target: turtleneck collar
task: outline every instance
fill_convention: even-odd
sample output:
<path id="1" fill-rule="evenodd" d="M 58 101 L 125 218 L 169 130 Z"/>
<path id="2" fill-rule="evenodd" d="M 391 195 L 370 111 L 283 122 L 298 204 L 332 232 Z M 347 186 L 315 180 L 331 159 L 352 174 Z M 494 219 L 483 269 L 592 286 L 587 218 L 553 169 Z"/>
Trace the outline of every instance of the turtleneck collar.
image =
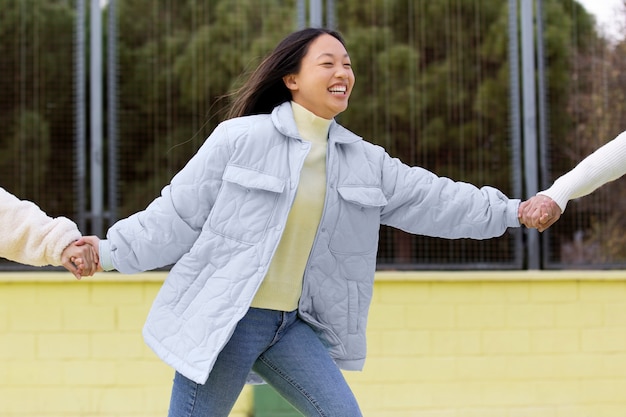
<path id="1" fill-rule="evenodd" d="M 291 104 L 295 122 L 298 130 L 303 139 L 315 142 L 327 142 L 329 128 L 333 120 L 331 119 L 325 119 L 318 116 L 299 104 L 291 100 Z"/>

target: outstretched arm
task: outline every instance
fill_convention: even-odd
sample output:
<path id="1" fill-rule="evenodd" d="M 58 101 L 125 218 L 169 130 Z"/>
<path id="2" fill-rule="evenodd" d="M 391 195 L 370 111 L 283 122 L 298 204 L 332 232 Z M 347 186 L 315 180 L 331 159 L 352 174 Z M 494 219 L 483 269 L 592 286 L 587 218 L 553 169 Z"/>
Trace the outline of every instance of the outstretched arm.
<path id="1" fill-rule="evenodd" d="M 622 132 L 616 138 L 605 144 L 584 159 L 574 168 L 557 179 L 551 187 L 537 194 L 549 197 L 558 204 L 563 213 L 569 200 L 585 196 L 594 191 L 601 186 L 626 174 L 626 132 Z"/>
<path id="2" fill-rule="evenodd" d="M 73 242 L 80 238 L 81 234 L 74 222 L 64 217 L 53 218 L 49 216 L 33 202 L 19 199 L 12 194 L 0 187 L 0 225 L 2 229 L 2 239 L 0 239 L 0 256 L 20 263 L 37 266 L 52 265 L 57 266 L 63 264 L 62 253 Z"/>
<path id="3" fill-rule="evenodd" d="M 549 189 L 540 192 L 535 196 L 524 202 L 520 206 L 518 215 L 521 223 L 529 227 L 535 227 L 541 232 L 547 229 L 559 219 L 569 200 L 589 194 L 601 186 L 620 177 L 626 173 L 626 132 L 622 132 L 616 138 L 602 146 L 585 158 L 574 168 L 557 179 Z"/>

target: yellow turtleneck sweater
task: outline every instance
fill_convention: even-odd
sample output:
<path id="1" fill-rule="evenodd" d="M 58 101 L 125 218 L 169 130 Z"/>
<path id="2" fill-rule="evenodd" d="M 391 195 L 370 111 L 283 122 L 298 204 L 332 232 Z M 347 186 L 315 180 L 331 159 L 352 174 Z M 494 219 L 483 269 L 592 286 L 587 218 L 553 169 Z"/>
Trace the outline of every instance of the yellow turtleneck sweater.
<path id="1" fill-rule="evenodd" d="M 294 202 L 287 219 L 286 227 L 266 276 L 252 302 L 252 307 L 284 311 L 296 310 L 301 293 L 304 272 L 322 214 L 326 187 L 326 156 L 328 132 L 332 120 L 320 118 L 299 104 L 292 102 L 292 108 L 297 128 L 302 138 L 311 142 L 311 149 L 304 161 Z"/>

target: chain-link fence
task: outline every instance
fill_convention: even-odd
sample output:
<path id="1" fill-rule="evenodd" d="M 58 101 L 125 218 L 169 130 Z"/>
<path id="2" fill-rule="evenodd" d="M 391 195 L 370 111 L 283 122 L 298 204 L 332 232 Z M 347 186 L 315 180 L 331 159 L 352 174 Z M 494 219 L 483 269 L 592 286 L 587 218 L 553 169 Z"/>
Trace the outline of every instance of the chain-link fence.
<path id="1" fill-rule="evenodd" d="M 624 129 L 625 42 L 600 37 L 591 17 L 575 0 L 538 0 L 529 25 L 523 18 L 525 2 L 493 0 L 398 1 L 366 2 L 358 0 L 328 1 L 228 0 L 178 2 L 171 0 L 109 0 L 95 17 L 85 0 L 0 0 L 0 117 L 4 134 L 0 136 L 0 185 L 20 198 L 33 200 L 52 216 L 63 215 L 76 220 L 84 234 L 103 234 L 113 222 L 145 208 L 194 153 L 223 116 L 229 94 L 283 35 L 310 21 L 331 25 L 344 34 L 357 79 L 349 109 L 338 118 L 343 125 L 411 165 L 417 165 L 456 180 L 497 187 L 509 196 L 525 198 L 544 188 L 593 150 Z M 560 221 L 544 235 L 517 228 L 498 238 L 483 241 L 442 239 L 411 235 L 383 226 L 379 247 L 379 268 L 392 269 L 533 269 L 540 258 L 542 268 L 621 267 L 626 264 L 625 225 L 626 181 L 617 181 L 570 205 Z M 523 71 L 529 49 L 535 60 L 530 74 Z M 536 111 L 536 131 L 527 122 L 529 109 Z M 0 267 L 12 269 L 22 267 L 5 261 Z M 529 152 L 528 141 L 534 141 L 538 153 Z M 537 92 L 529 108 L 528 89 Z"/>

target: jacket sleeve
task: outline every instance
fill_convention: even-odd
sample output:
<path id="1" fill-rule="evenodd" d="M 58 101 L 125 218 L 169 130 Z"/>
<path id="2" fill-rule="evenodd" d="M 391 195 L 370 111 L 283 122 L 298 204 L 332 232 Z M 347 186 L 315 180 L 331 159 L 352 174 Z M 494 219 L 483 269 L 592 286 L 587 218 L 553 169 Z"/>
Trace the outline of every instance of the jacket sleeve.
<path id="1" fill-rule="evenodd" d="M 623 132 L 615 138 L 602 146 L 581 161 L 575 168 L 558 178 L 550 188 L 539 193 L 551 198 L 558 204 L 563 212 L 569 200 L 585 196 L 607 183 L 613 181 L 626 174 L 626 132 Z"/>
<path id="2" fill-rule="evenodd" d="M 124 273 L 133 273 L 150 270 L 173 264 L 192 247 L 198 237 L 214 203 L 222 180 L 222 174 L 230 154 L 226 129 L 222 123 L 213 132 L 196 154 L 162 191 L 160 196 L 153 201 L 146 209 L 116 223 L 107 231 L 107 239 L 100 242 L 100 254 L 102 265 L 105 270 L 114 269 Z"/>
<path id="3" fill-rule="evenodd" d="M 410 233 L 443 238 L 462 238 L 485 239 L 502 235 L 510 227 L 519 227 L 518 210 L 520 199 L 510 199 L 497 189 L 487 186 L 480 188 L 468 183 L 454 181 L 448 178 L 440 177 L 424 169 L 417 167 L 410 167 L 384 153 L 383 157 L 383 190 L 388 201 L 381 214 L 381 223 L 404 230 Z"/>
<path id="4" fill-rule="evenodd" d="M 63 250 L 74 241 L 80 238 L 81 234 L 75 223 L 64 217 L 51 218 L 32 202 L 19 199 L 0 187 L 0 228 L 2 237 L 0 241 L 0 256 L 10 260 L 25 264 L 37 266 L 52 265 L 58 266 L 62 264 L 61 257 Z"/>

